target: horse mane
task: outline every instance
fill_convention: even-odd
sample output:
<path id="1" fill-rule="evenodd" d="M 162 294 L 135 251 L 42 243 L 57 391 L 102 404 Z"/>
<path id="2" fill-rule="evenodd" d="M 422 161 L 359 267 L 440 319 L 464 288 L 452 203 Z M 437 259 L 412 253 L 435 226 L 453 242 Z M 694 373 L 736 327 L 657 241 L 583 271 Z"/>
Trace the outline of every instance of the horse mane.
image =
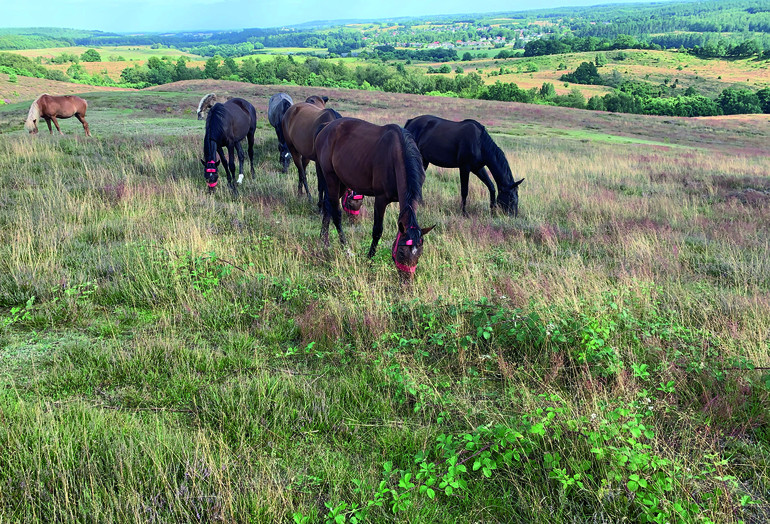
<path id="1" fill-rule="evenodd" d="M 404 128 L 399 126 L 406 177 L 406 193 L 404 196 L 404 200 L 411 209 L 413 203 L 422 203 L 423 199 L 422 194 L 422 186 L 424 179 L 424 172 L 422 166 L 422 157 L 418 147 L 412 134 Z"/>
<path id="2" fill-rule="evenodd" d="M 33 122 L 39 118 L 40 114 L 40 109 L 38 103 L 41 97 L 48 95 L 47 93 L 43 93 L 37 97 L 30 107 L 27 118 L 25 122 L 25 129 L 30 130 L 34 129 L 34 125 Z"/>
<path id="3" fill-rule="evenodd" d="M 204 142 L 204 160 L 209 160 L 209 153 L 216 153 L 216 145 L 212 146 L 218 137 L 222 135 L 225 131 L 223 123 L 224 121 L 223 115 L 226 111 L 225 107 L 220 103 L 216 103 L 210 110 L 206 120 Z"/>
<path id="4" fill-rule="evenodd" d="M 497 184 L 499 190 L 510 189 L 514 184 L 514 180 L 507 158 L 502 150 L 493 140 L 483 125 L 474 121 L 481 131 L 480 142 L 482 153 L 484 160 Z"/>

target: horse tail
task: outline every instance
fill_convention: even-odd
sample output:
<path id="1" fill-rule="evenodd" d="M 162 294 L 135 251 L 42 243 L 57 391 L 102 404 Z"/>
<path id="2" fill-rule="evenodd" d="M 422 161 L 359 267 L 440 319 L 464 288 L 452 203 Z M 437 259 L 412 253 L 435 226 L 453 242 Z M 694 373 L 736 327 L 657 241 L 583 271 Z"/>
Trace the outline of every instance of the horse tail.
<path id="1" fill-rule="evenodd" d="M 422 203 L 423 199 L 422 194 L 422 186 L 424 179 L 424 172 L 421 154 L 413 136 L 409 131 L 404 128 L 399 126 L 403 158 L 406 174 L 407 190 L 405 196 L 405 201 L 411 205 L 412 202 Z"/>
<path id="2" fill-rule="evenodd" d="M 34 130 L 35 126 L 34 121 L 40 118 L 40 114 L 39 101 L 41 97 L 47 95 L 47 93 L 44 93 L 36 98 L 32 104 L 29 110 L 27 118 L 25 122 L 25 128 L 29 131 Z"/>

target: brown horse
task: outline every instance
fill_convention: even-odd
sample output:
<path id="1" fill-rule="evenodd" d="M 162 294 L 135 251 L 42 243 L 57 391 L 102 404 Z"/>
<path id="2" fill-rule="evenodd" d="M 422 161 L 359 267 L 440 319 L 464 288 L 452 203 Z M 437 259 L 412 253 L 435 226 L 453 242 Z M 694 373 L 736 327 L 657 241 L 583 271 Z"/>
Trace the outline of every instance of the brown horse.
<path id="1" fill-rule="evenodd" d="M 423 229 L 419 227 L 416 214 L 417 205 L 422 201 L 422 186 L 425 176 L 420 153 L 410 132 L 394 124 L 380 126 L 354 118 L 340 118 L 325 125 L 318 132 L 315 139 L 316 167 L 321 171 L 326 183 L 327 189 L 321 233 L 324 244 L 329 245 L 328 232 L 330 218 L 334 221 L 342 246 L 347 242 L 341 227 L 341 214 L 338 202 L 348 188 L 359 194 L 375 197 L 372 241 L 368 254 L 370 258 L 374 255 L 383 230 L 383 219 L 388 203 L 398 202 L 400 210 L 397 222 L 398 232 L 392 248 L 392 259 L 403 278 L 412 278 L 423 249 L 423 238 L 434 226 Z"/>
<path id="2" fill-rule="evenodd" d="M 91 136 L 88 124 L 85 119 L 88 102 L 78 96 L 70 95 L 54 96 L 46 94 L 42 94 L 31 105 L 25 125 L 25 127 L 32 135 L 38 132 L 37 122 L 41 116 L 46 122 L 52 135 L 51 120 L 59 133 L 63 135 L 58 123 L 57 118 L 69 118 L 74 116 L 80 121 L 83 126 L 87 136 Z"/>
<path id="3" fill-rule="evenodd" d="M 306 176 L 306 167 L 311 160 L 316 161 L 314 141 L 315 134 L 320 125 L 342 117 L 339 113 L 333 109 L 324 107 L 329 98 L 314 95 L 307 98 L 305 102 L 294 104 L 285 111 L 281 122 L 284 139 L 289 152 L 298 171 L 298 185 L 297 194 L 301 196 L 303 185 L 309 200 L 311 199 Z M 319 197 L 318 204 L 319 209 L 323 206 L 325 186 L 320 174 L 317 169 Z"/>

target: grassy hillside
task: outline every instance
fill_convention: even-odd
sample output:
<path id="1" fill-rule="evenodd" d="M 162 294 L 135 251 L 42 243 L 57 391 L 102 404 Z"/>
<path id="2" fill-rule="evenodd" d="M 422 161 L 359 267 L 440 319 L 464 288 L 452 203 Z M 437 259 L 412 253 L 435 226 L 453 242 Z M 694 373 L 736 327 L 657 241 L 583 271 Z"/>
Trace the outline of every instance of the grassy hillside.
<path id="1" fill-rule="evenodd" d="M 88 93 L 91 140 L 74 119 L 60 122 L 66 136 L 28 136 L 21 127 L 29 102 L 0 107 L 0 428 L 0 522 L 194 522 L 363 522 L 761 522 L 770 518 L 768 403 L 770 391 L 770 189 L 767 116 L 692 119 L 641 117 L 540 106 L 366 92 L 199 81 L 141 91 Z M 422 226 L 433 225 L 412 286 L 400 285 L 390 257 L 397 209 L 388 209 L 381 247 L 371 261 L 365 258 L 371 235 L 371 203 L 368 198 L 360 222 L 345 225 L 355 255 L 349 258 L 336 242 L 327 252 L 319 242 L 320 218 L 305 197 L 295 195 L 296 169 L 280 174 L 275 135 L 265 118 L 268 97 L 285 88 L 297 100 L 319 92 L 343 115 L 400 124 L 421 113 L 480 120 L 505 152 L 521 185 L 519 217 L 490 216 L 486 188 L 472 179 L 467 218 L 460 216 L 458 171 L 429 167 L 418 217 Z M 208 195 L 199 165 L 204 124 L 194 118 L 199 97 L 212 91 L 244 96 L 258 108 L 255 182 L 247 178 L 237 200 L 224 190 Z"/>
<path id="2" fill-rule="evenodd" d="M 627 50 L 623 51 L 572 53 L 557 55 L 503 59 L 483 58 L 448 63 L 453 71 L 459 66 L 466 74 L 474 71 L 481 74 L 486 84 L 498 82 L 514 82 L 522 89 L 540 88 L 544 82 L 553 82 L 558 94 L 565 94 L 572 88 L 579 88 L 587 100 L 591 96 L 604 94 L 611 91 L 610 87 L 573 84 L 565 85 L 559 78 L 565 73 L 574 71 L 582 62 L 594 62 L 598 53 L 605 56 L 608 64 L 598 69 L 601 74 L 609 77 L 615 71 L 626 80 L 649 82 L 655 84 L 677 84 L 671 94 L 682 93 L 689 87 L 693 87 L 700 93 L 714 98 L 726 88 L 739 86 L 749 88 L 755 91 L 770 86 L 770 78 L 768 74 L 768 60 L 747 59 L 729 60 L 701 59 L 688 54 L 669 51 L 641 50 Z M 420 66 L 423 70 L 432 67 L 436 68 L 442 64 L 433 63 Z"/>

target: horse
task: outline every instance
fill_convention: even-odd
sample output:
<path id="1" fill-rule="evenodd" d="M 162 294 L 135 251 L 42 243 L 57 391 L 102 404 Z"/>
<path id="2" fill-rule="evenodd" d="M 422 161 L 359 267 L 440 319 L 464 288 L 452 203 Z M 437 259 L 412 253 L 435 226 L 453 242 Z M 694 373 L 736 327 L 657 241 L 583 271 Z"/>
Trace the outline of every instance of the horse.
<path id="1" fill-rule="evenodd" d="M 381 126 L 354 118 L 344 117 L 320 126 L 315 136 L 316 166 L 324 178 L 327 188 L 321 232 L 321 237 L 325 246 L 329 246 L 328 232 L 330 219 L 334 221 L 341 244 L 345 247 L 346 241 L 341 225 L 340 198 L 348 188 L 362 195 L 375 197 L 372 241 L 368 254 L 369 258 L 373 257 L 383 232 L 383 219 L 388 203 L 399 202 L 398 232 L 392 247 L 392 258 L 399 273 L 405 280 L 413 278 L 423 247 L 423 238 L 434 226 L 421 229 L 417 221 L 416 208 L 422 201 L 422 187 L 425 175 L 419 150 L 411 134 L 406 130 L 395 124 Z"/>
<path id="2" fill-rule="evenodd" d="M 293 100 L 289 94 L 281 92 L 271 96 L 268 106 L 268 121 L 274 127 L 277 137 L 279 145 L 279 160 L 281 164 L 283 173 L 287 173 L 291 156 L 287 146 L 283 135 L 282 122 L 285 113 L 288 108 L 293 105 Z"/>
<path id="3" fill-rule="evenodd" d="M 206 121 L 205 134 L 203 148 L 205 157 L 201 161 L 205 169 L 204 176 L 212 193 L 215 189 L 218 181 L 218 167 L 220 163 L 219 158 L 224 159 L 223 146 L 228 148 L 228 162 L 222 162 L 231 189 L 236 197 L 238 193 L 234 178 L 235 170 L 234 149 L 237 150 L 240 168 L 237 183 L 241 184 L 243 177 L 244 152 L 240 142 L 243 138 L 247 138 L 252 181 L 255 177 L 253 155 L 254 137 L 257 119 L 256 111 L 253 105 L 241 98 L 233 98 L 224 103 L 215 103 L 209 111 Z"/>
<path id="4" fill-rule="evenodd" d="M 444 168 L 459 168 L 460 172 L 462 212 L 467 217 L 466 204 L 468 190 L 469 172 L 473 172 L 489 189 L 490 197 L 490 208 L 493 213 L 497 202 L 507 214 L 517 216 L 518 212 L 518 187 L 524 180 L 515 181 L 505 154 L 494 142 L 483 125 L 471 118 L 457 122 L 430 115 L 423 115 L 406 121 L 405 126 L 413 135 L 423 158 L 424 170 L 431 163 Z M 497 184 L 499 193 L 496 202 L 494 185 L 485 166 L 489 168 Z"/>
<path id="5" fill-rule="evenodd" d="M 319 126 L 326 123 L 342 117 L 335 109 L 324 107 L 329 97 L 314 95 L 307 98 L 305 102 L 295 104 L 288 108 L 284 114 L 282 121 L 282 130 L 286 145 L 298 170 L 298 185 L 297 194 L 301 196 L 303 185 L 310 202 L 311 197 L 306 178 L 306 167 L 311 160 L 316 161 L 314 142 L 315 133 Z M 325 188 L 321 175 L 317 171 L 319 199 L 318 204 L 320 210 L 323 205 Z"/>
<path id="6" fill-rule="evenodd" d="M 204 120 L 209 110 L 217 103 L 223 103 L 231 99 L 229 96 L 222 95 L 218 95 L 214 93 L 209 93 L 200 100 L 199 105 L 197 111 L 197 120 Z"/>
<path id="7" fill-rule="evenodd" d="M 63 135 L 58 123 L 57 118 L 65 119 L 74 116 L 80 121 L 84 128 L 86 136 L 91 136 L 89 126 L 85 119 L 86 112 L 88 104 L 85 100 L 77 96 L 71 95 L 53 96 L 46 93 L 39 96 L 32 104 L 29 110 L 25 125 L 30 134 L 38 134 L 37 120 L 41 117 L 46 121 L 50 133 L 52 134 L 51 120 L 59 133 Z"/>

